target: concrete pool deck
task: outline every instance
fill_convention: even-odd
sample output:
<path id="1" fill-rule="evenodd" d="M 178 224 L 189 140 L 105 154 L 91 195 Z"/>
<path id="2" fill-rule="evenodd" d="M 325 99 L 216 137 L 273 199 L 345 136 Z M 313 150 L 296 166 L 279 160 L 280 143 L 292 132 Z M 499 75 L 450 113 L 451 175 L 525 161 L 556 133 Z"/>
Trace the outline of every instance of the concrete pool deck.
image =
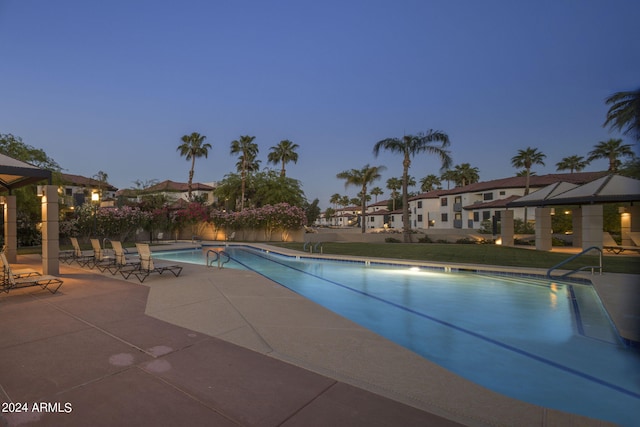
<path id="1" fill-rule="evenodd" d="M 178 279 L 169 274 L 151 275 L 142 286 L 133 276 L 128 280 L 63 263 L 60 276 L 66 281 L 55 296 L 37 288 L 25 288 L 0 295 L 0 318 L 4 327 L 0 339 L 0 353 L 4 356 L 0 376 L 0 402 L 28 403 L 29 412 L 0 413 L 0 421 L 5 425 L 149 425 L 350 425 L 461 425 L 600 426 L 608 423 L 520 402 L 482 388 L 252 272 L 187 265 Z M 20 266 L 38 268 L 39 256 L 19 256 Z M 36 412 L 31 406 L 37 402 L 52 403 L 51 411 Z M 71 404 L 71 412 L 65 413 L 65 402 Z"/>

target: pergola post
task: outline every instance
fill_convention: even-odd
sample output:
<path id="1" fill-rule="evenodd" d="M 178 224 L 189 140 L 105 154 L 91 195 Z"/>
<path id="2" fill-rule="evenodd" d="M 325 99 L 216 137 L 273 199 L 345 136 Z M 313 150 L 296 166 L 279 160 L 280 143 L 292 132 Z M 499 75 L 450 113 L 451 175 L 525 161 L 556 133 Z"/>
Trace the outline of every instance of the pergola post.
<path id="1" fill-rule="evenodd" d="M 17 207 L 16 196 L 12 195 L 8 195 L 2 197 L 2 202 L 4 205 L 4 231 L 5 253 L 9 263 L 17 263 Z"/>
<path id="2" fill-rule="evenodd" d="M 572 246 L 575 247 L 582 247 L 582 211 L 580 207 L 572 209 L 572 231 L 573 229 Z"/>
<path id="3" fill-rule="evenodd" d="M 552 238 L 551 215 L 551 208 L 543 207 L 537 207 L 535 210 L 535 236 L 536 250 L 550 251 L 552 248 Z"/>
<path id="4" fill-rule="evenodd" d="M 585 205 L 581 206 L 582 218 L 582 248 L 583 250 L 593 246 L 600 248 L 603 248 L 603 205 Z"/>
<path id="5" fill-rule="evenodd" d="M 43 274 L 48 275 L 59 275 L 59 228 L 58 205 L 58 191 L 57 186 L 51 185 L 42 186 L 43 191 L 42 200 L 42 252 Z"/>
<path id="6" fill-rule="evenodd" d="M 501 224 L 501 234 L 502 246 L 514 247 L 514 210 L 504 210 L 500 212 Z"/>

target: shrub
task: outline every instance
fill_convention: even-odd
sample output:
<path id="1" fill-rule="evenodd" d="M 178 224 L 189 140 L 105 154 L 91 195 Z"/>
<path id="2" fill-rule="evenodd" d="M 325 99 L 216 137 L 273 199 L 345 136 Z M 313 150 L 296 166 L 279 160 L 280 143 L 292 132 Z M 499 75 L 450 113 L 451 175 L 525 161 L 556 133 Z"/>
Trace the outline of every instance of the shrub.
<path id="1" fill-rule="evenodd" d="M 387 237 L 386 239 L 385 237 L 385 242 L 388 243 L 400 243 L 402 242 L 398 239 L 391 237 Z"/>

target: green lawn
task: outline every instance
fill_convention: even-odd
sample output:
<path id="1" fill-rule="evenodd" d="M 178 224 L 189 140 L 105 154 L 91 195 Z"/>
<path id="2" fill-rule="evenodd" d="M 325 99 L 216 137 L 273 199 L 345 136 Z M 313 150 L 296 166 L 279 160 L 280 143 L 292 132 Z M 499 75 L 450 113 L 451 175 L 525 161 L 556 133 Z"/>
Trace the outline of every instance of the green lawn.
<path id="1" fill-rule="evenodd" d="M 418 243 L 407 244 L 401 243 L 322 243 L 323 254 L 333 254 L 389 258 L 439 262 L 448 262 L 505 266 L 541 268 L 547 269 L 570 257 L 570 254 L 539 251 L 523 248 L 504 247 L 499 245 Z M 633 257 L 604 254 L 603 261 L 604 272 L 635 274 L 640 274 L 640 257 Z M 598 255 L 584 255 L 561 268 L 569 270 L 588 265 L 598 265 Z M 303 251 L 303 243 L 278 243 L 274 246 Z"/>

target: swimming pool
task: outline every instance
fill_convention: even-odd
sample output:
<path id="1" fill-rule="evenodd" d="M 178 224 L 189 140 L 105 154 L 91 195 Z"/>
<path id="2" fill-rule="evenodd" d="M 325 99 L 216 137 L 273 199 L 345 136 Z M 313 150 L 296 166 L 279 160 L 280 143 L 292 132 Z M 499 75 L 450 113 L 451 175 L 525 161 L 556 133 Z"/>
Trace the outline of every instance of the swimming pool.
<path id="1" fill-rule="evenodd" d="M 415 269 L 389 264 L 308 260 L 278 255 L 247 247 L 224 247 L 232 259 L 225 267 L 250 269 L 286 287 L 468 379 L 500 393 L 531 403 L 633 426 L 637 421 L 637 408 L 640 404 L 640 351 L 625 346 L 618 336 L 592 287 L 584 284 L 552 282 L 533 278 L 494 276 L 434 269 Z M 198 251 L 154 252 L 158 258 L 204 264 L 206 248 Z"/>

